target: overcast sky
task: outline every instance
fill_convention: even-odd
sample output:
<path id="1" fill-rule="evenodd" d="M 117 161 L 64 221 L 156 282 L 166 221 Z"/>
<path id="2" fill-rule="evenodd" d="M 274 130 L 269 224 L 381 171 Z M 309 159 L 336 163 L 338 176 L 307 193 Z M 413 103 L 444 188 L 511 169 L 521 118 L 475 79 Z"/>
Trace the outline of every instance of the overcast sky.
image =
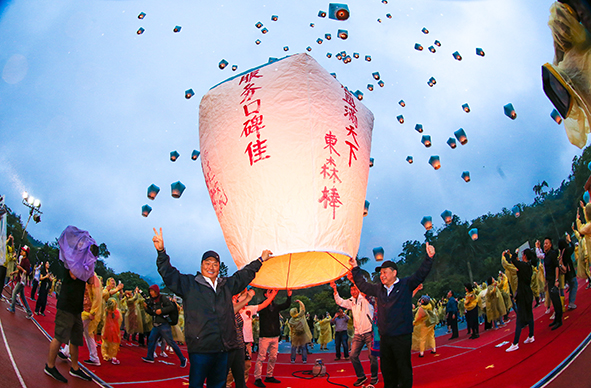
<path id="1" fill-rule="evenodd" d="M 97 241 L 106 243 L 111 253 L 106 263 L 116 271 L 132 271 L 161 282 L 156 271 L 152 227 L 163 227 L 165 244 L 174 264 L 183 272 L 195 273 L 204 250 L 217 250 L 231 270 L 235 270 L 205 186 L 200 160 L 190 160 L 192 149 L 199 149 L 198 124 L 199 100 L 211 87 L 236 74 L 267 62 L 269 58 L 304 52 L 309 45 L 311 55 L 349 89 L 364 91 L 363 103 L 375 114 L 371 154 L 376 164 L 370 171 L 366 197 L 371 203 L 369 215 L 364 220 L 359 256 L 371 256 L 372 247 L 384 246 L 387 258 L 396 258 L 405 240 L 424 240 L 421 217 L 431 215 L 437 228 L 444 224 L 439 215 L 446 208 L 467 222 L 485 213 L 495 213 L 519 203 L 532 203 L 534 185 L 545 179 L 554 188 L 568 175 L 572 158 L 582 152 L 568 142 L 564 129 L 549 118 L 553 107 L 542 91 L 540 66 L 553 58 L 552 36 L 547 25 L 551 0 L 438 1 L 434 0 L 355 0 L 347 2 L 352 15 L 345 23 L 318 17 L 318 10 L 328 11 L 328 2 L 312 0 L 288 1 L 235 0 L 231 1 L 10 1 L 0 2 L 0 192 L 13 210 L 26 218 L 26 208 L 20 203 L 22 190 L 42 200 L 42 223 L 29 225 L 29 233 L 43 241 L 54 241 L 68 224 L 88 230 Z M 465 129 L 469 142 L 452 150 L 445 142 L 460 127 Z M 180 180 L 188 187 L 180 200 L 170 197 L 170 183 Z M 434 145 L 425 149 L 414 127 L 421 122 Z M 362 55 L 348 64 L 336 60 L 334 54 L 343 50 Z M 162 191 L 154 202 L 146 199 L 146 188 L 154 182 Z M 502 113 L 504 104 L 513 103 L 518 117 L 513 121 Z M 440 155 L 442 167 L 436 171 L 427 163 L 431 155 Z M 148 218 L 141 217 L 141 207 L 148 202 L 154 209 Z M 169 153 L 175 149 L 182 155 L 176 163 L 169 162 Z M 348 29 L 348 40 L 336 39 L 337 29 Z M 381 89 L 371 75 L 378 70 L 385 85 Z M 254 26 L 259 20 L 270 30 L 266 35 Z M 427 50 L 436 39 L 442 43 L 433 54 Z M 223 71 L 216 66 L 222 58 L 231 64 Z M 196 95 L 187 101 L 183 92 L 191 87 Z M 460 179 L 464 170 L 472 174 L 469 184 Z M 432 88 L 426 84 L 431 76 L 438 81 Z M 334 39 L 317 44 L 329 32 Z M 462 62 L 452 58 L 456 50 L 462 55 Z M 469 114 L 461 109 L 465 102 L 472 108 Z M 476 48 L 483 48 L 485 56 L 476 56 Z M 415 159 L 411 166 L 405 160 L 409 154 Z M 141 26 L 146 30 L 141 36 L 135 33 Z M 179 33 L 172 32 L 176 25 L 183 27 Z M 404 114 L 404 125 L 395 119 Z M 137 19 L 140 12 L 147 13 L 143 20 Z M 374 91 L 367 90 L 368 83 L 374 84 Z M 414 50 L 419 42 L 425 50 Z M 362 59 L 371 54 L 371 63 Z"/>

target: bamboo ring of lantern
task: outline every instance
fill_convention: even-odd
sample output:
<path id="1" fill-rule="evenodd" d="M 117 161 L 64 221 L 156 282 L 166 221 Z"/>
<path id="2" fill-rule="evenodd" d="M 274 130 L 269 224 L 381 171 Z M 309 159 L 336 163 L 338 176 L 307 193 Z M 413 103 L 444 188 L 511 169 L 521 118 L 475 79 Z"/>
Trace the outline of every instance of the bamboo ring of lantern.
<path id="1" fill-rule="evenodd" d="M 308 54 L 304 53 L 284 58 L 237 75 L 210 89 L 200 102 L 199 137 L 202 168 L 209 193 L 230 253 L 239 269 L 257 258 L 264 249 L 272 250 L 274 257 L 263 264 L 252 284 L 261 288 L 296 289 L 324 283 L 340 278 L 350 270 L 349 259 L 358 253 L 369 168 L 373 114 Z M 349 127 L 356 132 L 355 141 L 350 134 Z"/>

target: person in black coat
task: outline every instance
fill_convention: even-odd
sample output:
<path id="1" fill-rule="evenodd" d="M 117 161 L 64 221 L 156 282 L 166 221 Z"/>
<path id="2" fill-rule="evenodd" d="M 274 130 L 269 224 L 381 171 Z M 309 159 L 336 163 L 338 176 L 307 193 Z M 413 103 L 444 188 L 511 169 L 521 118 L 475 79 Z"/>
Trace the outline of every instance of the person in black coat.
<path id="1" fill-rule="evenodd" d="M 516 301 L 516 311 L 517 315 L 516 322 L 516 329 L 513 344 L 505 351 L 510 352 L 519 349 L 518 344 L 522 328 L 529 325 L 529 336 L 524 342 L 525 344 L 534 342 L 534 329 L 533 310 L 532 306 L 533 302 L 533 293 L 531 287 L 531 280 L 533 272 L 531 261 L 535 258 L 535 254 L 529 249 L 525 249 L 522 253 L 522 261 L 517 260 L 517 253 L 511 255 L 509 249 L 502 253 L 506 260 L 511 262 L 517 269 L 518 285 L 515 299 Z"/>
<path id="2" fill-rule="evenodd" d="M 446 304 L 447 324 L 451 327 L 452 335 L 449 340 L 453 339 L 458 338 L 458 313 L 459 311 L 458 307 L 458 303 L 454 296 L 453 291 L 450 290 L 447 295 L 448 299 L 447 306 Z"/>

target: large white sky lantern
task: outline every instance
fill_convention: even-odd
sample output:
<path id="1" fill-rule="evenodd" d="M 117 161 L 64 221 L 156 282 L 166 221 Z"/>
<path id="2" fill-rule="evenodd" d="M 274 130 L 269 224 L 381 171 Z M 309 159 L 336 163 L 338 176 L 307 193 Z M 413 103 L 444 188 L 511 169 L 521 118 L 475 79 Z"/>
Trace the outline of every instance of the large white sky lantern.
<path id="1" fill-rule="evenodd" d="M 202 165 L 207 186 L 231 255 L 239 268 L 257 258 L 264 249 L 270 249 L 276 257 L 265 263 L 252 284 L 267 288 L 301 288 L 324 283 L 340 277 L 349 271 L 348 257 L 355 257 L 359 246 L 369 167 L 373 114 L 308 54 L 298 54 L 261 66 L 229 79 L 211 89 L 201 100 L 199 122 Z"/>

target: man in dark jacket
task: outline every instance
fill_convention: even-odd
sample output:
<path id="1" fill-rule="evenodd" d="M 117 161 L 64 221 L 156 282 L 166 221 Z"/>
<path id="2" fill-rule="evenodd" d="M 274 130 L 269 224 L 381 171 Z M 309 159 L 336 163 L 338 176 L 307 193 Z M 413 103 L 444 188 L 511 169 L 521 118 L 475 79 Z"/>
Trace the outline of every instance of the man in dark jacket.
<path id="1" fill-rule="evenodd" d="M 180 363 L 180 367 L 183 368 L 187 365 L 187 360 L 182 353 L 178 345 L 173 340 L 171 326 L 168 319 L 177 309 L 176 305 L 168 299 L 165 295 L 161 295 L 158 285 L 153 285 L 149 287 L 150 297 L 144 303 L 145 312 L 153 316 L 153 327 L 150 333 L 148 341 L 148 349 L 147 356 L 142 358 L 143 362 L 154 363 L 154 354 L 158 338 L 162 338 L 168 345 L 172 347 L 175 353 L 179 357 Z"/>
<path id="2" fill-rule="evenodd" d="M 232 296 L 239 293 L 252 281 L 264 262 L 270 258 L 272 253 L 268 250 L 263 251 L 260 257 L 229 277 L 218 278 L 220 265 L 219 255 L 213 251 L 207 251 L 202 255 L 201 270 L 197 275 L 182 274 L 170 264 L 170 259 L 165 250 L 161 227 L 159 232 L 154 229 L 155 235 L 152 240 L 158 253 L 157 264 L 159 272 L 166 286 L 183 299 L 185 323 L 185 334 L 189 355 L 190 365 L 189 388 L 201 388 L 207 378 L 207 388 L 222 388 L 226 382 L 228 350 L 239 348 L 236 333 Z"/>
<path id="3" fill-rule="evenodd" d="M 447 323 L 451 328 L 452 332 L 452 336 L 448 340 L 458 338 L 458 303 L 454 296 L 453 291 L 450 290 L 447 295 L 448 299 L 447 306 L 446 304 Z"/>
<path id="4" fill-rule="evenodd" d="M 266 387 L 262 380 L 262 366 L 268 351 L 269 357 L 265 382 L 272 383 L 280 383 L 280 381 L 273 376 L 274 366 L 277 359 L 278 344 L 280 333 L 280 320 L 279 315 L 281 311 L 290 307 L 291 303 L 291 290 L 287 290 L 287 298 L 285 302 L 281 304 L 276 304 L 274 300 L 265 308 L 259 311 L 259 349 L 254 372 L 255 381 L 254 385 L 258 387 Z M 274 290 L 267 290 L 265 295 L 268 299 Z"/>
<path id="5" fill-rule="evenodd" d="M 412 297 L 413 290 L 423 283 L 431 269 L 435 252 L 435 248 L 426 242 L 427 256 L 417 271 L 409 277 L 403 278 L 397 278 L 397 264 L 391 261 L 384 261 L 381 267 L 376 267 L 376 272 L 380 272 L 380 278 L 381 284 L 373 284 L 366 281 L 355 259 L 351 258 L 349 263 L 352 267 L 352 273 L 355 283 L 360 291 L 367 295 L 375 296 L 377 301 L 378 319 L 378 329 L 380 336 L 380 348 L 381 368 L 385 388 L 394 388 L 399 387 L 408 388 L 412 387 L 413 381 L 411 358 L 412 332 L 413 332 Z"/>
<path id="6" fill-rule="evenodd" d="M 554 320 L 551 326 L 553 330 L 562 326 L 562 303 L 560 297 L 559 270 L 558 251 L 553 248 L 552 240 L 549 236 L 544 239 L 543 247 L 544 253 L 543 261 L 545 272 L 548 292 L 554 309 Z"/>

